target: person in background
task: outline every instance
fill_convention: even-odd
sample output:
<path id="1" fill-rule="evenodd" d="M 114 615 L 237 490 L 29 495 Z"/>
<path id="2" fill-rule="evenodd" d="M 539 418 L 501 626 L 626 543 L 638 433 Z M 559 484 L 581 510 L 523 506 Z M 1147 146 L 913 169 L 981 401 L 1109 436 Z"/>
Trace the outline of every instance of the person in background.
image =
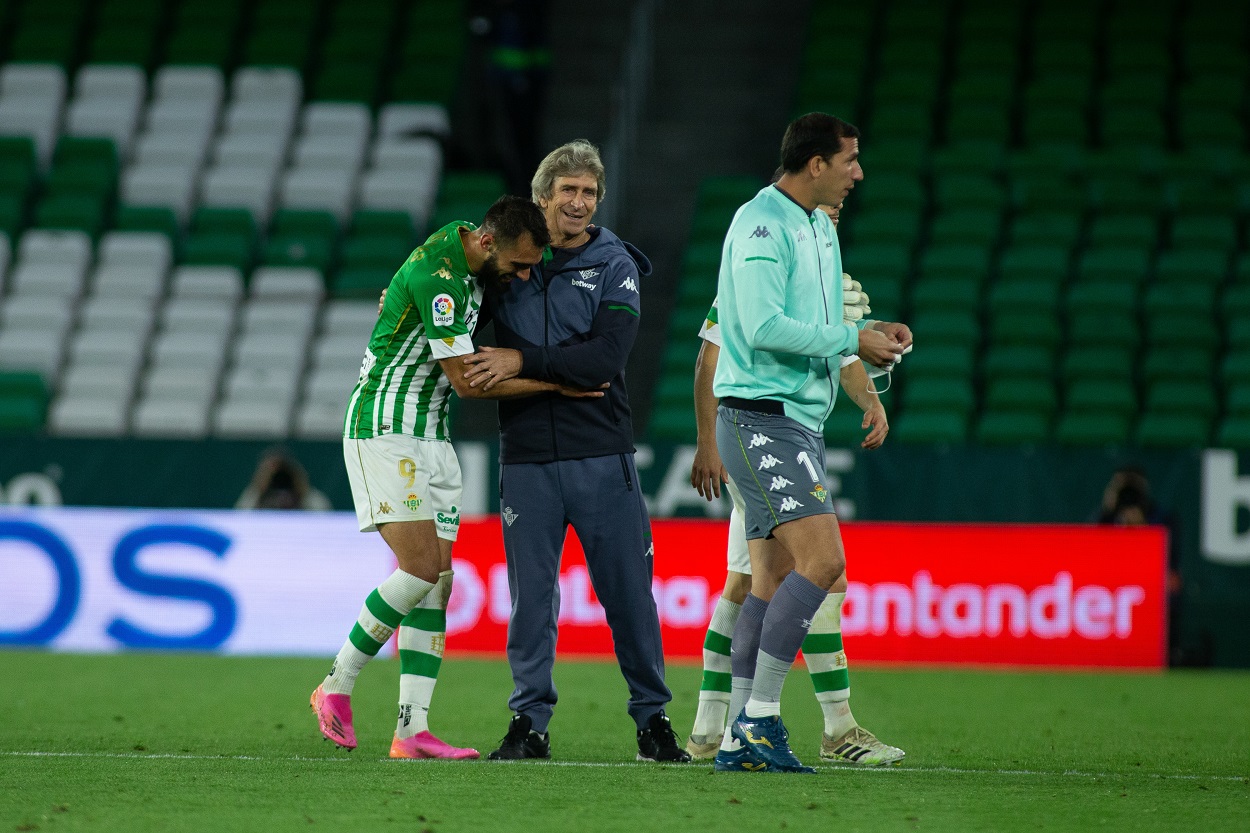
<path id="1" fill-rule="evenodd" d="M 306 470 L 296 459 L 279 447 L 265 451 L 249 483 L 239 497 L 234 508 L 243 510 L 260 509 L 327 511 L 332 509 L 330 501 L 323 493 L 312 486 Z"/>

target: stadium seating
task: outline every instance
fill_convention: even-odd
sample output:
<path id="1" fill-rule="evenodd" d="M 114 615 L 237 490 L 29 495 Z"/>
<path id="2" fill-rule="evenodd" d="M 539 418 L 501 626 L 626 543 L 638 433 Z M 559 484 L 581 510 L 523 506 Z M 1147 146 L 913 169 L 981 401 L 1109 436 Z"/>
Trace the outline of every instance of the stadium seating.
<path id="1" fill-rule="evenodd" d="M 1248 435 L 1229 386 L 1250 377 L 1250 260 L 1245 229 L 1250 211 L 1246 31 L 1230 26 L 1213 0 L 1132 8 L 1120 3 L 958 4 L 867 4 L 848 16 L 844 4 L 814 2 L 794 113 L 825 109 L 859 124 L 866 176 L 846 203 L 840 229 L 845 264 L 874 298 L 874 316 L 907 321 L 916 333 L 916 350 L 895 375 L 895 391 L 884 396 L 898 440 L 929 442 L 1127 444 L 1166 447 L 1242 442 Z M 1185 381 L 1208 391 L 1184 419 L 1165 407 L 1167 386 Z M 830 63 L 833 37 L 814 24 L 846 20 L 854 61 Z M 699 207 L 688 252 L 706 245 L 726 223 Z M 670 423 L 663 436 L 693 437 L 689 416 L 685 433 Z M 714 293 L 700 278 L 694 297 Z M 688 329 L 683 307 L 670 319 Z M 677 295 L 688 298 L 689 271 Z"/>

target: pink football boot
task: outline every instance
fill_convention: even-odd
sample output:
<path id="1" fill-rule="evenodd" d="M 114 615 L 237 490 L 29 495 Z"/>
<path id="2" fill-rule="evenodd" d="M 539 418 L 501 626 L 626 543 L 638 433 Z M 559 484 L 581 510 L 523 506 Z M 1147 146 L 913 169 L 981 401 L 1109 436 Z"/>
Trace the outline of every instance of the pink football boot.
<path id="1" fill-rule="evenodd" d="M 320 730 L 324 737 L 340 747 L 350 750 L 356 748 L 357 742 L 352 723 L 352 713 L 349 695 L 325 693 L 320 685 L 311 694 L 310 705 L 317 717 Z"/>
<path id="2" fill-rule="evenodd" d="M 390 758 L 403 759 L 422 759 L 429 758 L 455 760 L 479 759 L 480 755 L 477 750 L 470 748 L 458 748 L 450 745 L 435 736 L 428 729 L 404 740 L 394 736 L 389 754 Z"/>

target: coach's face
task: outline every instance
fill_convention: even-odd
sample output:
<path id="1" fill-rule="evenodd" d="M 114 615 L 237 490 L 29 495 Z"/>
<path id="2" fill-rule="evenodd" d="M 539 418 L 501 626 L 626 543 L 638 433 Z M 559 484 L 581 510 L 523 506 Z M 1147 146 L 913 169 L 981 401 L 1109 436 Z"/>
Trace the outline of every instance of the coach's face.
<path id="1" fill-rule="evenodd" d="M 555 246 L 579 245 L 597 208 L 598 190 L 598 180 L 589 173 L 575 176 L 560 176 L 555 179 L 551 196 L 538 202 L 544 213 Z"/>

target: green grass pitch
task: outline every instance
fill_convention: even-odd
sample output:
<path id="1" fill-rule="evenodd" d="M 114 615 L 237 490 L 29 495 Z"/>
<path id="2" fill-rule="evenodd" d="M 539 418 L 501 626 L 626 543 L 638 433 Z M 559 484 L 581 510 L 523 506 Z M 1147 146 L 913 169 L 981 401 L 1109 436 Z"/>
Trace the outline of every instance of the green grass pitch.
<path id="1" fill-rule="evenodd" d="M 708 764 L 663 766 L 635 763 L 634 727 L 625 713 L 626 689 L 613 663 L 561 661 L 556 668 L 561 700 L 552 723 L 552 762 L 393 762 L 386 757 L 393 726 L 399 664 L 377 660 L 362 675 L 353 701 L 360 747 L 350 754 L 321 741 L 306 701 L 328 667 L 326 660 L 132 654 L 92 656 L 0 651 L 5 711 L 0 736 L 0 831 L 412 831 L 523 831 L 529 833 L 572 831 L 838 831 L 1250 831 L 1250 672 L 1128 674 L 852 669 L 853 707 L 860 722 L 909 753 L 904 765 L 879 771 L 822 766 L 818 775 L 714 774 Z M 435 697 L 431 728 L 452 743 L 491 750 L 505 732 L 510 679 L 504 662 L 448 658 Z M 808 679 L 800 667 L 787 683 L 784 707 L 793 747 L 806 762 L 817 763 L 820 722 Z M 684 740 L 693 716 L 700 669 L 676 664 L 669 669 L 674 727 Z"/>

